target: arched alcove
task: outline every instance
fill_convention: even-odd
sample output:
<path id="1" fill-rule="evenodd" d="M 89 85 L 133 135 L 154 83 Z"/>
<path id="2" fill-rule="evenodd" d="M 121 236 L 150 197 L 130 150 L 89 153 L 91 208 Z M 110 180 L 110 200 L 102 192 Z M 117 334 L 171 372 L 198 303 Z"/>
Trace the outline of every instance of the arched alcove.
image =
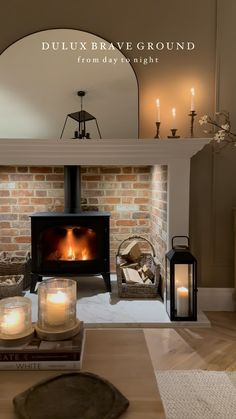
<path id="1" fill-rule="evenodd" d="M 108 49 L 110 43 L 93 34 L 73 29 L 53 29 L 35 33 L 27 36 L 14 43 L 4 51 L 0 57 L 0 138 L 59 138 L 67 115 L 80 110 L 80 99 L 76 93 L 83 89 L 86 93 L 83 103 L 84 109 L 97 118 L 102 138 L 138 138 L 138 89 L 136 77 L 132 68 L 123 55 L 118 49 Z M 77 127 L 77 122 L 69 117 L 62 138 L 72 138 Z M 98 137 L 95 121 L 89 121 L 88 129 L 93 139 Z"/>

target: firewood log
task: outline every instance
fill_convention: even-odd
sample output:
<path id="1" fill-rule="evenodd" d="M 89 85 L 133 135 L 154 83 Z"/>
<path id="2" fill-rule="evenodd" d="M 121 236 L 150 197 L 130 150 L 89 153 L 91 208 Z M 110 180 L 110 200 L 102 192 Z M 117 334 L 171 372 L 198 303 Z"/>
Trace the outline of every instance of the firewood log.
<path id="1" fill-rule="evenodd" d="M 127 260 L 131 262 L 136 262 L 140 259 L 141 255 L 141 251 L 139 246 L 138 241 L 134 240 L 126 246 L 121 252 L 121 256 Z"/>
<path id="2" fill-rule="evenodd" d="M 143 283 L 143 281 L 139 274 L 137 270 L 130 268 L 122 268 L 123 275 L 125 280 L 127 284 L 142 283 Z"/>

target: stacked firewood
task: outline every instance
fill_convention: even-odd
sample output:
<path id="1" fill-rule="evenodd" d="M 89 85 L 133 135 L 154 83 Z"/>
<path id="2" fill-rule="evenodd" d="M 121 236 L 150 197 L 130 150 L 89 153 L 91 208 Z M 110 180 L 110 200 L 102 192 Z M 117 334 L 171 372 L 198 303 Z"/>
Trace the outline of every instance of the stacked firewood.
<path id="1" fill-rule="evenodd" d="M 139 241 L 133 240 L 121 251 L 120 255 L 122 260 L 120 264 L 123 282 L 130 284 L 153 284 L 155 280 L 155 275 L 152 268 L 147 264 L 147 258 L 144 258 L 140 248 Z"/>

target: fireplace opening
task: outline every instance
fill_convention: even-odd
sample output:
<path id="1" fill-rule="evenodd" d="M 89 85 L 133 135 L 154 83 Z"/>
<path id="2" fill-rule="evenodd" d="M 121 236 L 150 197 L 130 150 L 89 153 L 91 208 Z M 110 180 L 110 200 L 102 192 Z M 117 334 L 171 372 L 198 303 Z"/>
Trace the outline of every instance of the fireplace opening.
<path id="1" fill-rule="evenodd" d="M 41 279 L 40 276 L 52 276 L 50 275 L 62 276 L 66 275 L 70 276 L 91 275 L 101 274 L 103 276 L 107 290 L 110 290 L 110 269 L 109 246 L 109 222 L 110 214 L 105 212 L 89 212 L 85 211 L 77 214 L 55 213 L 35 213 L 31 215 L 32 253 L 32 272 L 35 277 L 35 282 Z"/>
<path id="2" fill-rule="evenodd" d="M 110 214 L 106 212 L 90 211 L 81 211 L 81 174 L 79 166 L 66 166 L 64 169 L 64 196 L 65 208 L 63 213 L 36 213 L 31 215 L 31 242 L 32 264 L 32 273 L 31 292 L 34 292 L 36 283 L 41 280 L 43 276 L 52 275 L 62 276 L 66 275 L 70 276 L 93 275 L 102 274 L 107 290 L 111 292 L 110 276 L 109 239 L 109 222 Z"/>
<path id="3" fill-rule="evenodd" d="M 69 261 L 73 260 L 78 261 L 94 260 L 97 256 L 97 251 L 98 245 L 96 232 L 90 228 L 70 226 L 62 226 L 58 227 L 50 227 L 45 230 L 42 235 L 43 259 L 49 261 Z"/>

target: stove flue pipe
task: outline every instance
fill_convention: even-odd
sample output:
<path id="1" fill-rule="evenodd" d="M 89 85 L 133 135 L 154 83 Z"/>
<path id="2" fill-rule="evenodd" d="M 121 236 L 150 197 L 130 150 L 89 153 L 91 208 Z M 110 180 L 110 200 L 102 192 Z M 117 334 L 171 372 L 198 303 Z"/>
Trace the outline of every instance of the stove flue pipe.
<path id="1" fill-rule="evenodd" d="M 67 213 L 77 213 L 81 212 L 81 167 L 79 166 L 64 166 L 64 212 Z"/>

